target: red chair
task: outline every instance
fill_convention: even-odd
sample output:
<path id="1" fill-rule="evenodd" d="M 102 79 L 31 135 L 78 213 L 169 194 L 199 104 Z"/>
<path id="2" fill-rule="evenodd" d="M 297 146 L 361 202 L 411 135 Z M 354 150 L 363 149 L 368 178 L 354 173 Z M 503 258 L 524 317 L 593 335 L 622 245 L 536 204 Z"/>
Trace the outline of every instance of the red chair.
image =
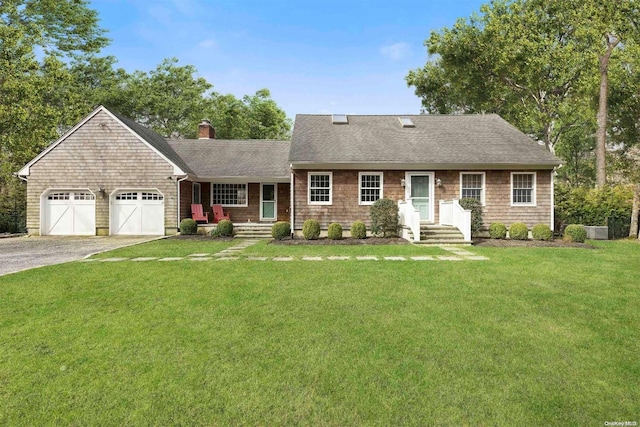
<path id="1" fill-rule="evenodd" d="M 214 217 L 213 222 L 217 223 L 221 220 L 225 219 L 230 220 L 230 217 L 228 213 L 226 215 L 223 211 L 222 205 L 216 204 L 211 206 L 213 207 L 212 208 Z"/>
<path id="2" fill-rule="evenodd" d="M 197 222 L 203 222 L 207 223 L 209 222 L 208 217 L 208 213 L 203 213 L 203 208 L 201 204 L 192 204 L 191 207 L 192 219 L 196 221 Z"/>

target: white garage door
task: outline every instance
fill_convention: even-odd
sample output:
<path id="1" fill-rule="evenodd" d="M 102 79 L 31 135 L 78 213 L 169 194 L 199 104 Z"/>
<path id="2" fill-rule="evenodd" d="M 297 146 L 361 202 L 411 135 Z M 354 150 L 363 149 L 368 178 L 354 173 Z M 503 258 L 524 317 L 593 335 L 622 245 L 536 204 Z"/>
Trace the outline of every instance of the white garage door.
<path id="1" fill-rule="evenodd" d="M 132 191 L 128 190 L 116 194 L 113 198 L 112 203 L 111 224 L 112 234 L 119 235 L 164 235 L 164 206 L 163 195 L 157 192 L 151 191 Z"/>
<path id="2" fill-rule="evenodd" d="M 44 201 L 44 214 L 41 233 L 44 235 L 95 235 L 95 197 L 90 191 L 59 191 L 55 190 L 48 193 Z"/>

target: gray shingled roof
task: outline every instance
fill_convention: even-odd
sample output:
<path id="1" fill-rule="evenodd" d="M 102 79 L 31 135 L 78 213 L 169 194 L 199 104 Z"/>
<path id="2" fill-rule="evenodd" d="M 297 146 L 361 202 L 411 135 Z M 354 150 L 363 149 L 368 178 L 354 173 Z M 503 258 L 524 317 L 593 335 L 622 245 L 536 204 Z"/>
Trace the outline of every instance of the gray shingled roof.
<path id="1" fill-rule="evenodd" d="M 161 153 L 168 159 L 176 165 L 186 173 L 193 174 L 192 169 L 183 160 L 171 147 L 167 142 L 164 137 L 152 130 L 147 128 L 128 118 L 115 113 L 111 111 L 111 113 L 121 121 L 128 127 Z"/>
<path id="2" fill-rule="evenodd" d="M 191 140 L 175 140 L 168 141 L 171 147 L 190 167 L 197 176 L 202 178 L 221 177 L 256 177 L 289 178 L 289 168 L 288 155 L 290 148 L 290 141 L 262 140 L 223 140 L 213 139 Z"/>
<path id="3" fill-rule="evenodd" d="M 292 165 L 317 164 L 347 164 L 352 163 L 438 165 L 467 167 L 493 165 L 497 167 L 509 165 L 536 166 L 548 168 L 558 165 L 562 162 L 542 146 L 497 115 L 409 115 L 416 127 L 403 129 L 397 115 L 348 115 L 348 124 L 333 124 L 331 115 L 296 115 L 289 158 Z"/>

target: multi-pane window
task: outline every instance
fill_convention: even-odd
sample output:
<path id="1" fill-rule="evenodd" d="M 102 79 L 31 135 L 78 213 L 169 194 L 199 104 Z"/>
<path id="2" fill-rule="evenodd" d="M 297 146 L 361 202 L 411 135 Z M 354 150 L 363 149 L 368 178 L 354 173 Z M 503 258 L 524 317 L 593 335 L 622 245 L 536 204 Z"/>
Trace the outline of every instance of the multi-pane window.
<path id="1" fill-rule="evenodd" d="M 372 204 L 379 199 L 383 197 L 383 174 L 380 172 L 359 172 L 359 204 L 364 205 L 368 205 Z"/>
<path id="2" fill-rule="evenodd" d="M 154 192 L 142 192 L 141 195 L 141 200 L 163 200 L 163 196 L 161 194 Z"/>
<path id="3" fill-rule="evenodd" d="M 535 173 L 512 173 L 511 177 L 512 185 L 512 205 L 535 205 Z"/>
<path id="4" fill-rule="evenodd" d="M 309 200 L 308 201 L 309 204 L 319 204 L 330 205 L 332 202 L 332 172 L 309 172 L 308 179 Z"/>
<path id="5" fill-rule="evenodd" d="M 479 201 L 484 205 L 484 173 L 461 173 L 461 191 L 460 198 L 473 198 Z"/>
<path id="6" fill-rule="evenodd" d="M 192 204 L 201 204 L 201 187 L 200 183 L 196 182 L 192 183 Z"/>
<path id="7" fill-rule="evenodd" d="M 212 204 L 219 204 L 225 206 L 247 206 L 247 184 L 218 184 L 214 183 L 212 186 Z"/>
<path id="8" fill-rule="evenodd" d="M 123 192 L 125 193 L 120 193 L 116 195 L 116 200 L 138 200 L 138 193 L 136 192 Z"/>
<path id="9" fill-rule="evenodd" d="M 72 193 L 66 192 L 57 192 L 55 193 L 50 193 L 48 196 L 48 200 L 69 200 L 70 198 L 70 194 Z"/>

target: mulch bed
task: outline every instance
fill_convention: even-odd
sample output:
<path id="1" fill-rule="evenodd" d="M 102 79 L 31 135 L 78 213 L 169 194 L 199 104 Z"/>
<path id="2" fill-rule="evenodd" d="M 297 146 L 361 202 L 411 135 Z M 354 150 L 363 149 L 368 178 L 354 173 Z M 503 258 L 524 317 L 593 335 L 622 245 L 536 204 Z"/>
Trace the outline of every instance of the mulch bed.
<path id="1" fill-rule="evenodd" d="M 496 247 L 567 247 L 589 249 L 595 249 L 595 247 L 586 243 L 568 242 L 560 239 L 548 241 L 530 240 L 492 239 L 488 238 L 478 238 L 473 240 L 473 246 Z"/>
<path id="2" fill-rule="evenodd" d="M 234 239 L 231 237 L 214 237 L 208 234 L 199 234 L 195 235 L 176 235 L 168 237 L 168 239 L 185 240 L 207 240 L 226 241 L 230 241 Z"/>
<path id="3" fill-rule="evenodd" d="M 377 237 L 369 237 L 365 239 L 344 238 L 339 240 L 333 240 L 326 238 L 321 238 L 313 240 L 306 240 L 303 238 L 295 238 L 293 239 L 289 238 L 281 240 L 272 240 L 271 244 L 278 245 L 400 245 L 411 244 L 407 240 L 396 237 L 383 238 Z"/>

